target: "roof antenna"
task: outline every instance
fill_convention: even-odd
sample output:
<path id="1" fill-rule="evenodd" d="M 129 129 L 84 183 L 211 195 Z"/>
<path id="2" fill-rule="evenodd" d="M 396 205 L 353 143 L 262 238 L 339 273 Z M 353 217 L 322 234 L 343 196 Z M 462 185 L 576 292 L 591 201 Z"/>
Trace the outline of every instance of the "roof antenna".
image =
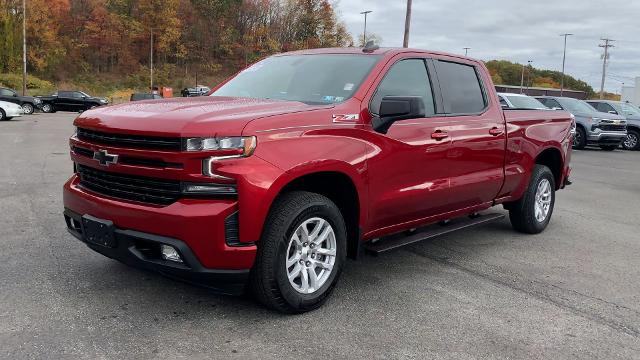
<path id="1" fill-rule="evenodd" d="M 368 40 L 370 41 L 367 41 L 362 51 L 366 53 L 371 53 L 380 48 L 379 45 L 375 44 L 373 40 Z"/>

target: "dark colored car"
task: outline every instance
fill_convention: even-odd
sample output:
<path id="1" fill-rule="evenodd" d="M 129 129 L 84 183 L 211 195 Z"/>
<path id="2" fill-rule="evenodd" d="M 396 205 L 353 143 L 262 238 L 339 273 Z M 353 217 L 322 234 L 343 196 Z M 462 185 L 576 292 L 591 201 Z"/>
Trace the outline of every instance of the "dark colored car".
<path id="1" fill-rule="evenodd" d="M 130 100 L 131 101 L 149 100 L 154 99 L 160 99 L 164 98 L 161 95 L 153 93 L 135 93 L 131 95 Z"/>
<path id="2" fill-rule="evenodd" d="M 414 49 L 343 48 L 306 50 L 272 56 L 254 65 L 218 86 L 207 96 L 192 99 L 178 98 L 121 104 L 80 115 L 74 123 L 78 130 L 70 139 L 70 155 L 76 171 L 63 187 L 64 215 L 68 231 L 94 251 L 127 264 L 210 286 L 217 291 L 238 294 L 248 287 L 263 304 L 283 312 L 298 313 L 318 308 L 329 297 L 349 257 L 356 258 L 362 250 L 378 253 L 457 230 L 505 218 L 503 213 L 477 214 L 499 204 L 507 208 L 513 229 L 526 233 L 542 233 L 552 218 L 556 191 L 569 184 L 572 117 L 568 112 L 541 110 L 502 110 L 484 62 L 464 57 Z"/>
<path id="3" fill-rule="evenodd" d="M 181 91 L 181 95 L 184 97 L 190 97 L 203 96 L 207 94 L 211 89 L 209 87 L 201 85 L 199 85 L 193 88 L 186 88 Z"/>
<path id="4" fill-rule="evenodd" d="M 59 111 L 63 111 L 80 112 L 88 110 L 92 108 L 108 104 L 108 100 L 104 98 L 93 97 L 81 91 L 59 91 L 49 96 L 43 96 L 39 97 L 42 102 L 42 111 L 49 113 Z"/>
<path id="5" fill-rule="evenodd" d="M 36 97 L 26 96 L 22 96 L 18 94 L 15 90 L 7 88 L 0 88 L 0 101 L 5 101 L 17 104 L 23 108 L 24 114 L 32 114 L 37 109 L 41 109 L 42 105 L 42 100 Z"/>

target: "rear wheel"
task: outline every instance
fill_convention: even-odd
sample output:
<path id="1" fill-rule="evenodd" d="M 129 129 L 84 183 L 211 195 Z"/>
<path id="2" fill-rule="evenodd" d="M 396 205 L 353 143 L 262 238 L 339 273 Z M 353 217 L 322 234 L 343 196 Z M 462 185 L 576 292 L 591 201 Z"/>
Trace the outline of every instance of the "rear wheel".
<path id="1" fill-rule="evenodd" d="M 4 110 L 0 109 L 0 121 L 8 120 L 7 116 L 6 118 L 6 112 L 5 114 Z"/>
<path id="2" fill-rule="evenodd" d="M 54 110 L 53 106 L 50 104 L 44 104 L 42 107 L 42 111 L 46 113 L 52 113 Z"/>
<path id="3" fill-rule="evenodd" d="M 586 133 L 584 129 L 580 126 L 576 127 L 576 132 L 574 136 L 573 148 L 575 149 L 579 149 L 580 150 L 585 148 L 587 143 L 586 140 Z"/>
<path id="4" fill-rule="evenodd" d="M 628 132 L 627 137 L 623 140 L 622 145 L 624 149 L 629 150 L 639 150 L 640 148 L 640 132 L 634 129 L 634 130 L 629 129 Z"/>
<path id="5" fill-rule="evenodd" d="M 620 146 L 618 145 L 600 145 L 600 148 L 603 150 L 608 151 L 612 151 L 618 148 Z"/>
<path id="6" fill-rule="evenodd" d="M 552 215 L 555 202 L 555 180 L 553 174 L 548 167 L 541 165 L 535 165 L 529 185 L 522 198 L 509 206 L 509 215 L 511 223 L 514 229 L 520 232 L 534 234 L 542 232 L 547 226 Z"/>
<path id="7" fill-rule="evenodd" d="M 283 194 L 276 200 L 266 222 L 263 235 L 258 245 L 257 257 L 251 276 L 251 289 L 255 297 L 266 306 L 285 313 L 299 313 L 316 309 L 324 303 L 332 291 L 338 279 L 346 258 L 346 245 L 347 239 L 345 223 L 339 209 L 330 199 L 318 194 L 299 191 Z"/>
<path id="8" fill-rule="evenodd" d="M 24 114 L 28 115 L 33 114 L 34 110 L 34 106 L 32 104 L 28 103 L 24 103 L 23 105 L 22 103 L 22 108 L 24 112 Z"/>

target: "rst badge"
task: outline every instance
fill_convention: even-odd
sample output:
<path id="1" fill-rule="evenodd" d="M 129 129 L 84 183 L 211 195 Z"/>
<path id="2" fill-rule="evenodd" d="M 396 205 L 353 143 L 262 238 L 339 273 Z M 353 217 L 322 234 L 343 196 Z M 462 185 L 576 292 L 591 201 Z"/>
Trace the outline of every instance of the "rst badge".
<path id="1" fill-rule="evenodd" d="M 109 154 L 106 150 L 99 150 L 94 152 L 93 159 L 98 161 L 99 164 L 103 166 L 108 166 L 112 164 L 116 164 L 118 160 L 118 155 Z"/>
<path id="2" fill-rule="evenodd" d="M 356 122 L 359 118 L 359 114 L 334 114 L 333 116 L 332 114 L 333 121 L 334 123 L 347 122 Z"/>

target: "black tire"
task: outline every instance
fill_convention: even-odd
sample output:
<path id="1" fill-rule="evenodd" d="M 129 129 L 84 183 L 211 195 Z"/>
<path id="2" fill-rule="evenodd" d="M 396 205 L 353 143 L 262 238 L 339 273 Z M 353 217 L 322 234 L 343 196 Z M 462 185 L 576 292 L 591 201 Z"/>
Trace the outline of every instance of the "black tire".
<path id="1" fill-rule="evenodd" d="M 627 137 L 623 140 L 622 145 L 624 149 L 629 150 L 640 150 L 640 133 L 638 130 L 632 129 L 628 129 L 628 133 Z"/>
<path id="2" fill-rule="evenodd" d="M 35 109 L 33 105 L 34 104 L 28 103 L 24 103 L 20 106 L 22 106 L 24 113 L 24 114 L 29 115 L 33 114 Z"/>
<path id="3" fill-rule="evenodd" d="M 576 133 L 574 136 L 573 148 L 576 149 L 581 150 L 585 148 L 587 144 L 586 131 L 580 126 L 579 125 L 576 129 Z"/>
<path id="4" fill-rule="evenodd" d="M 612 151 L 618 148 L 620 146 L 618 145 L 600 145 L 599 147 L 603 150 L 608 151 Z"/>
<path id="5" fill-rule="evenodd" d="M 3 109 L 0 109 L 0 121 L 4 121 L 9 119 L 8 118 L 7 119 L 6 114 Z"/>
<path id="6" fill-rule="evenodd" d="M 42 109 L 43 112 L 47 113 L 51 113 L 55 112 L 54 108 L 52 104 L 43 104 Z"/>
<path id="7" fill-rule="evenodd" d="M 549 168 L 543 165 L 536 164 L 533 170 L 529 185 L 521 199 L 509 205 L 509 217 L 513 228 L 517 231 L 530 234 L 536 234 L 541 232 L 547 227 L 552 215 L 555 202 L 555 180 L 553 174 Z M 546 179 L 551 186 L 551 192 L 549 209 L 547 214 L 543 221 L 537 220 L 535 214 L 536 192 L 541 182 Z"/>
<path id="8" fill-rule="evenodd" d="M 301 191 L 296 191 L 282 194 L 274 203 L 265 224 L 262 236 L 257 246 L 257 254 L 254 266 L 251 273 L 250 285 L 251 291 L 256 299 L 269 308 L 285 313 L 300 313 L 313 310 L 321 306 L 329 296 L 336 284 L 346 259 L 346 248 L 347 238 L 344 220 L 337 206 L 328 198 L 319 194 Z M 311 294 L 304 294 L 295 290 L 288 280 L 286 265 L 286 259 L 289 240 L 296 229 L 305 221 L 314 217 L 319 217 L 328 222 L 334 230 L 336 242 L 336 256 L 332 271 L 324 284 Z"/>

